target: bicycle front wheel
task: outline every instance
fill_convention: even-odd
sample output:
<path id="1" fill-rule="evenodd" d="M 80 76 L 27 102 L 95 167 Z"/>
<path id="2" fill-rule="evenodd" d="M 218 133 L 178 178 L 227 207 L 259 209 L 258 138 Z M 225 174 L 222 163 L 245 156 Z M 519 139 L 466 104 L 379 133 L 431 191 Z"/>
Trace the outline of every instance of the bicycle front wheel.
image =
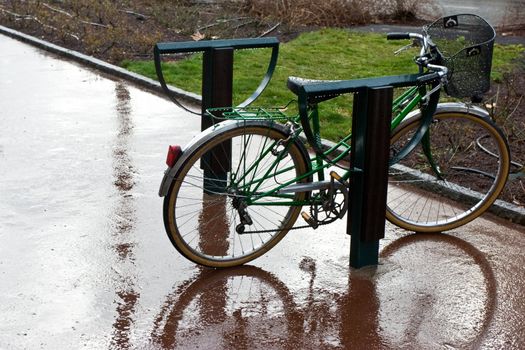
<path id="1" fill-rule="evenodd" d="M 288 137 L 283 126 L 274 124 L 256 125 L 239 122 L 235 128 L 218 128 L 190 154 L 179 168 L 164 202 L 164 221 L 168 236 L 178 251 L 187 258 L 199 264 L 211 267 L 228 267 L 242 264 L 262 255 L 282 239 L 296 221 L 301 208 L 300 203 L 307 197 L 305 192 L 287 194 L 269 193 L 273 189 L 287 183 L 296 183 L 296 178 L 308 171 L 309 158 L 304 146 L 298 141 L 285 141 Z"/>
<path id="2" fill-rule="evenodd" d="M 398 163 L 390 167 L 387 206 L 387 219 L 397 226 L 416 232 L 439 232 L 453 229 L 471 221 L 480 215 L 490 207 L 503 189 L 508 176 L 510 165 L 510 155 L 507 142 L 501 130 L 489 119 L 466 113 L 444 112 L 434 116 L 427 135 L 413 151 Z M 400 125 L 394 132 L 392 139 L 391 150 L 393 154 L 411 139 L 420 122 L 420 118 L 415 118 Z"/>

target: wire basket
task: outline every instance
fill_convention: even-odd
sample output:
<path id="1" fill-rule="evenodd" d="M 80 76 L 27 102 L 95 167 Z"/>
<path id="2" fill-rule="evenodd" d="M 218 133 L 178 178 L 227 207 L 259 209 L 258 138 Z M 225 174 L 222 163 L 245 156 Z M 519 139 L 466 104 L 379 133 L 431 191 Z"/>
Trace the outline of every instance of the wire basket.
<path id="1" fill-rule="evenodd" d="M 496 34 L 494 28 L 482 18 L 476 15 L 468 14 L 460 14 L 441 18 L 424 28 L 425 32 L 437 46 L 438 50 L 442 56 L 442 60 L 439 64 L 446 66 L 449 70 L 448 81 L 445 91 L 449 96 L 461 98 L 466 97 L 478 97 L 490 89 L 490 76 L 494 41 Z"/>

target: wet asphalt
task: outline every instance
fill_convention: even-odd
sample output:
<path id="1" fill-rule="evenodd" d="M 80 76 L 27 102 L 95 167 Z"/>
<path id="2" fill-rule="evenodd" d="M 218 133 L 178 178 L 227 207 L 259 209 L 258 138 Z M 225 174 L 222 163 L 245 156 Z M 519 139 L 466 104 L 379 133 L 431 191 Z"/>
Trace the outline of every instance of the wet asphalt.
<path id="1" fill-rule="evenodd" d="M 178 254 L 167 238 L 162 224 L 162 200 L 157 196 L 168 144 L 186 144 L 198 131 L 201 121 L 158 96 L 0 35 L 0 315 L 0 349 L 306 349 L 525 349 L 525 229 L 488 215 L 447 234 L 418 235 L 387 225 L 386 238 L 381 241 L 379 265 L 356 270 L 349 267 L 350 239 L 346 232 L 346 219 L 316 230 L 291 231 L 276 247 L 247 266 L 219 271 L 197 267 Z"/>
<path id="2" fill-rule="evenodd" d="M 523 20 L 523 15 L 520 10 L 523 8 L 523 0 L 499 0 L 495 1 L 489 0 L 436 0 L 429 3 L 436 6 L 433 7 L 441 11 L 443 15 L 451 15 L 463 13 L 473 13 L 482 17 L 492 25 L 505 26 L 511 26 Z M 429 5 L 423 2 L 421 6 L 424 8 Z"/>

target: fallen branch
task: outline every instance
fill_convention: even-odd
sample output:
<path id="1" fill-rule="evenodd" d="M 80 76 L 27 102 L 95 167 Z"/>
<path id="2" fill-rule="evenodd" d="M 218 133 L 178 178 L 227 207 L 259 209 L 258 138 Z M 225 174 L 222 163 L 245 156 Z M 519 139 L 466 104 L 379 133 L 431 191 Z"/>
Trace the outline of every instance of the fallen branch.
<path id="1" fill-rule="evenodd" d="M 514 113 L 515 113 L 519 106 L 522 100 L 524 95 L 520 96 L 520 97 L 513 110 L 511 113 L 509 113 L 505 120 L 505 122 L 511 118 Z"/>
<path id="2" fill-rule="evenodd" d="M 0 12 L 6 13 L 10 15 L 15 17 L 18 20 L 30 20 L 34 21 L 42 26 L 42 27 L 57 31 L 62 33 L 62 31 L 55 27 L 44 23 L 36 17 L 35 16 L 27 15 L 23 15 L 6 10 L 2 8 L 0 8 Z M 63 34 L 71 37 L 77 40 L 78 41 L 80 41 L 80 37 L 74 34 L 67 32 L 63 32 Z"/>
<path id="3" fill-rule="evenodd" d="M 46 3 L 41 3 L 42 5 L 43 6 L 54 12 L 56 12 L 64 15 L 70 18 L 74 18 L 75 16 L 63 10 L 52 6 Z M 110 26 L 98 23 L 81 20 L 79 18 L 79 22 L 89 25 L 94 26 L 106 28 L 110 28 Z"/>
<path id="4" fill-rule="evenodd" d="M 132 15 L 136 17 L 136 19 L 141 20 L 146 20 L 148 17 L 146 15 L 129 10 L 119 10 L 119 11 L 127 14 Z"/>
<path id="5" fill-rule="evenodd" d="M 92 22 L 81 20 L 80 21 L 80 22 L 88 25 L 100 27 L 108 29 L 109 28 L 111 27 L 109 25 L 99 24 L 101 23 Z"/>
<path id="6" fill-rule="evenodd" d="M 281 22 L 278 23 L 268 30 L 264 32 L 260 35 L 259 34 L 259 38 L 263 37 L 269 34 L 278 28 L 281 24 Z"/>
<path id="7" fill-rule="evenodd" d="M 214 23 L 200 27 L 196 29 L 197 32 L 201 32 L 199 31 L 206 29 L 219 25 L 221 23 L 216 22 Z"/>
<path id="8" fill-rule="evenodd" d="M 16 18 L 17 19 L 32 19 L 32 16 L 28 15 L 23 15 L 15 13 L 0 7 L 0 12 L 2 12 L 10 15 Z"/>
<path id="9" fill-rule="evenodd" d="M 73 15 L 69 13 L 64 10 L 57 8 L 54 7 L 46 3 L 41 3 L 42 5 L 43 6 L 55 12 L 60 13 L 67 16 L 71 18 L 73 18 Z"/>
<path id="10" fill-rule="evenodd" d="M 239 17 L 228 19 L 222 19 L 216 20 L 216 22 L 206 25 L 202 27 L 197 28 L 196 30 L 199 31 L 213 27 L 221 24 L 230 22 L 237 21 L 245 19 L 247 19 L 250 17 L 242 16 L 244 17 Z"/>
<path id="11" fill-rule="evenodd" d="M 255 20 L 251 20 L 246 22 L 236 25 L 235 27 L 232 28 L 235 30 L 247 25 L 252 23 L 256 22 Z"/>

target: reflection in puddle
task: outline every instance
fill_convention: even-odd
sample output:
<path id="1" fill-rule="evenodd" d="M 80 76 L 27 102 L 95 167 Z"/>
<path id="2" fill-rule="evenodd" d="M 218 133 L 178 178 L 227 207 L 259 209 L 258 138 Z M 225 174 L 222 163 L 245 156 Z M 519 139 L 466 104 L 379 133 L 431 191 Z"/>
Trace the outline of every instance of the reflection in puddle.
<path id="1" fill-rule="evenodd" d="M 496 293 L 493 271 L 481 253 L 464 241 L 444 235 L 435 238 L 422 235 L 414 235 L 394 242 L 383 250 L 382 257 L 389 262 L 384 266 L 372 267 L 349 271 L 347 290 L 335 290 L 317 281 L 320 272 L 314 259 L 306 257 L 298 264 L 306 287 L 292 292 L 274 275 L 259 268 L 248 266 L 219 270 L 201 269 L 198 275 L 175 288 L 167 297 L 154 321 L 150 344 L 154 348 L 203 348 L 226 349 L 236 348 L 309 349 L 331 349 L 364 348 L 376 349 L 409 348 L 478 347 L 482 344 L 494 312 Z M 481 275 L 465 275 L 456 288 L 450 276 L 434 264 L 424 269 L 421 254 L 428 245 L 441 249 L 458 250 L 458 254 L 440 258 L 448 268 L 460 273 L 477 270 Z M 458 311 L 464 314 L 460 328 L 454 318 Z M 451 295 L 459 288 L 461 293 Z M 407 252 L 412 255 L 411 259 L 406 257 Z M 428 274 L 434 268 L 437 272 Z M 464 272 L 463 266 L 469 266 Z"/>
<path id="2" fill-rule="evenodd" d="M 378 303 L 374 291 L 374 284 L 371 278 L 359 276 L 351 279 L 348 293 L 341 295 L 316 285 L 316 262 L 310 258 L 304 258 L 299 267 L 310 277 L 304 303 L 296 303 L 295 299 L 303 296 L 293 295 L 285 284 L 272 274 L 256 267 L 244 266 L 223 270 L 204 270 L 195 278 L 176 288 L 167 298 L 155 321 L 151 338 L 152 346 L 163 349 L 180 348 L 207 348 L 228 349 L 235 348 L 246 349 L 250 348 L 263 349 L 304 349 L 347 348 L 350 344 L 363 345 L 376 349 L 382 347 L 377 330 Z"/>
<path id="3" fill-rule="evenodd" d="M 246 266 L 221 270 L 202 270 L 198 276 L 175 289 L 167 298 L 155 321 L 151 337 L 152 344 L 163 349 L 180 348 L 221 348 L 225 349 L 236 348 L 275 348 L 277 343 L 279 348 L 301 348 L 303 319 L 287 287 L 272 274 L 258 268 Z"/>
<path id="4" fill-rule="evenodd" d="M 377 282 L 378 295 L 382 303 L 381 307 L 380 324 L 383 336 L 396 348 L 409 344 L 417 344 L 422 348 L 449 347 L 453 348 L 478 347 L 482 342 L 494 315 L 496 299 L 496 285 L 494 275 L 489 263 L 481 252 L 465 241 L 445 234 L 434 235 L 430 234 L 419 234 L 405 237 L 397 240 L 385 248 L 381 254 L 393 268 L 381 275 Z"/>
<path id="5" fill-rule="evenodd" d="M 113 165 L 114 185 L 117 191 L 117 201 L 112 216 L 113 226 L 114 248 L 117 255 L 117 262 L 124 267 L 114 270 L 118 271 L 116 291 L 117 318 L 113 324 L 113 332 L 111 342 L 111 348 L 126 349 L 131 347 L 130 342 L 131 327 L 134 321 L 135 308 L 140 294 L 134 290 L 135 276 L 121 271 L 131 271 L 125 268 L 126 264 L 133 263 L 133 238 L 131 234 L 135 224 L 135 212 L 134 201 L 131 191 L 135 183 L 134 177 L 135 173 L 131 158 L 128 152 L 130 139 L 133 129 L 131 117 L 130 94 L 125 84 L 117 82 L 115 88 L 116 98 L 117 133 L 113 153 Z"/>
<path id="6" fill-rule="evenodd" d="M 199 238 L 199 244 L 200 251 L 205 252 L 209 255 L 220 256 L 224 256 L 227 254 L 229 247 L 229 237 L 230 233 L 229 224 L 227 221 L 226 208 L 228 197 L 223 195 L 211 195 L 203 193 L 202 209 L 199 214 L 198 224 Z"/>

